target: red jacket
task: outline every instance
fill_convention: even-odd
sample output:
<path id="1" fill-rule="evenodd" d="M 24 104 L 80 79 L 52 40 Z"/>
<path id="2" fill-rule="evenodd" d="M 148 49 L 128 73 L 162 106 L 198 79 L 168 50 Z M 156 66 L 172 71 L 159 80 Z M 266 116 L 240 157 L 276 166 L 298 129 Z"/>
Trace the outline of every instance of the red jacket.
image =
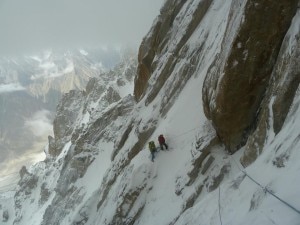
<path id="1" fill-rule="evenodd" d="M 164 144 L 165 142 L 165 137 L 164 139 L 163 135 L 160 135 L 158 138 L 158 140 L 160 144 Z"/>

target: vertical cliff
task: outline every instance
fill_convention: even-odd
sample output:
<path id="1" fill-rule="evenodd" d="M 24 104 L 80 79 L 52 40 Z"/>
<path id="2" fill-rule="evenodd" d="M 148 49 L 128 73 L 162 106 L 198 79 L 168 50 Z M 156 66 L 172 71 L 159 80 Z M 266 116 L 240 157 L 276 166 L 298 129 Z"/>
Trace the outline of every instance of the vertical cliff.
<path id="1" fill-rule="evenodd" d="M 206 115 L 212 120 L 220 138 L 231 152 L 235 151 L 240 147 L 244 145 L 250 132 L 253 130 L 262 101 L 271 79 L 271 75 L 278 57 L 280 47 L 297 9 L 297 0 L 293 1 L 278 2 L 262 1 L 247 1 L 243 9 L 244 13 L 243 18 L 239 25 L 234 30 L 229 26 L 225 34 L 223 44 L 224 51 L 222 51 L 219 58 L 208 73 L 203 90 L 203 98 Z M 225 51 L 226 46 L 230 46 L 229 52 Z M 228 36 L 233 36 L 229 40 Z"/>
<path id="2" fill-rule="evenodd" d="M 300 120 L 297 116 L 299 110 L 299 27 L 300 22 L 299 1 L 205 0 L 167 0 L 149 32 L 142 41 L 139 51 L 137 66 L 121 66 L 119 72 L 108 73 L 102 78 L 90 80 L 85 92 L 70 92 L 59 105 L 54 127 L 55 138 L 50 138 L 46 160 L 30 169 L 23 177 L 15 197 L 16 209 L 15 225 L 22 225 L 29 221 L 33 224 L 122 225 L 167 225 L 220 224 L 220 220 L 225 224 L 238 225 L 267 224 L 285 224 L 298 225 L 300 202 L 293 197 L 298 193 L 299 178 L 299 130 Z M 149 159 L 148 141 L 153 140 L 157 143 L 157 136 L 164 133 L 170 150 L 165 152 L 158 148 L 154 162 Z M 124 94 L 132 81 L 135 74 L 133 96 Z M 280 196 L 294 208 L 288 207 L 268 193 Z M 35 207 L 38 212 L 23 209 L 29 206 Z"/>

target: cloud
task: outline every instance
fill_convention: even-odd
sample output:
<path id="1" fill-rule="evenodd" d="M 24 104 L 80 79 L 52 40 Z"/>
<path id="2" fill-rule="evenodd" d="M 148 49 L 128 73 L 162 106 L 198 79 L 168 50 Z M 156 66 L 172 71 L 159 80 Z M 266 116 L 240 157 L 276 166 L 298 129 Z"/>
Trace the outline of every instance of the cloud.
<path id="1" fill-rule="evenodd" d="M 27 167 L 31 166 L 32 164 L 36 163 L 45 159 L 45 153 L 41 150 L 45 147 L 45 143 L 35 143 L 32 148 L 24 153 L 20 153 L 19 155 L 14 155 L 6 159 L 4 163 L 0 163 L 0 177 L 4 177 L 9 175 L 13 175 L 17 174 L 24 165 Z M 0 179 L 0 183 L 3 184 L 3 183 Z"/>
<path id="2" fill-rule="evenodd" d="M 60 69 L 55 63 L 51 62 L 48 62 L 42 63 L 38 66 L 44 71 L 42 73 L 36 74 L 31 75 L 31 80 L 34 80 L 42 78 L 54 78 L 66 75 L 67 74 L 72 73 L 74 70 L 74 65 L 73 61 L 69 60 L 65 60 L 67 61 L 67 63 L 66 67 L 60 70 Z"/>
<path id="3" fill-rule="evenodd" d="M 17 83 L 12 83 L 10 84 L 1 84 L 0 87 L 0 94 L 3 93 L 18 91 L 22 91 L 26 89 L 25 88 L 19 84 Z"/>
<path id="4" fill-rule="evenodd" d="M 25 128 L 32 132 L 35 135 L 36 139 L 32 145 L 29 149 L 22 149 L 22 151 L 16 152 L 10 152 L 10 154 L 2 163 L 0 160 L 0 176 L 4 176 L 12 173 L 16 173 L 20 170 L 23 165 L 28 166 L 32 165 L 34 163 L 41 161 L 45 159 L 45 154 L 43 150 L 46 147 L 48 135 L 53 135 L 53 132 L 51 120 L 49 119 L 50 115 L 50 112 L 46 110 L 42 110 L 37 112 L 29 119 L 25 123 Z"/>
<path id="5" fill-rule="evenodd" d="M 50 114 L 50 112 L 46 110 L 42 110 L 37 112 L 31 118 L 25 122 L 25 126 L 31 130 L 33 134 L 37 137 L 47 137 L 53 133 L 52 130 L 52 124 L 50 118 L 49 120 Z"/>
<path id="6" fill-rule="evenodd" d="M 54 0 L 50 1 L 40 0 L 2 0 L 0 7 L 0 27 L 1 31 L 0 42 L 0 52 L 8 54 L 27 52 L 33 52 L 41 49 L 57 47 L 62 47 L 67 48 L 74 47 L 98 45 L 127 45 L 138 46 L 150 28 L 153 21 L 158 14 L 164 0 L 59 0 Z"/>

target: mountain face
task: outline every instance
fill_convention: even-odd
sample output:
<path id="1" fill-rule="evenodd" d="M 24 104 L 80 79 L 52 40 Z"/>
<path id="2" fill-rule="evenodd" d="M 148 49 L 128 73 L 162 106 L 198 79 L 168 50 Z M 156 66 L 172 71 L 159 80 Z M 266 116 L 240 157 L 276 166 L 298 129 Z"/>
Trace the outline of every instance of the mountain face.
<path id="1" fill-rule="evenodd" d="M 29 168 L 23 167 L 20 173 L 21 178 L 14 195 L 4 194 L 1 199 L 4 224 L 23 225 L 27 224 L 128 225 L 160 225 L 229 224 L 233 225 L 272 224 L 298 225 L 300 202 L 296 197 L 299 190 L 299 128 L 300 124 L 299 91 L 299 44 L 300 20 L 299 1 L 201 0 L 188 1 L 176 0 L 167 0 L 149 32 L 142 41 L 138 56 L 138 66 L 134 62 L 121 64 L 113 70 L 89 81 L 84 91 L 71 91 L 64 96 L 58 106 L 54 122 L 54 137 L 49 136 L 45 160 Z M 164 134 L 169 147 L 168 151 L 157 150 L 154 162 L 150 161 L 148 146 L 150 139 L 156 141 L 159 134 Z M 132 89 L 135 96 L 129 95 Z"/>
<path id="2" fill-rule="evenodd" d="M 283 40 L 286 33 L 297 10 L 297 0 L 275 4 L 269 4 L 269 1 L 250 1 L 245 4 L 243 21 L 239 26 L 237 33 L 232 39 L 235 29 L 228 28 L 225 32 L 225 39 L 231 39 L 225 41 L 221 44 L 226 45 L 230 44 L 232 47 L 228 52 L 223 51 L 212 66 L 216 68 L 210 68 L 204 84 L 203 94 L 203 98 L 205 102 L 205 110 L 207 117 L 212 119 L 219 136 L 230 151 L 233 152 L 241 146 L 245 144 L 248 136 L 252 129 L 260 109 L 262 100 L 266 92 Z M 210 94 L 211 87 L 217 84 Z M 292 97 L 296 89 L 291 90 Z M 287 108 L 292 103 L 288 102 Z M 290 68 L 290 71 L 294 71 L 294 68 Z M 241 75 L 239 79 L 234 78 Z M 209 103 L 213 101 L 215 105 Z"/>
<path id="3" fill-rule="evenodd" d="M 25 56 L 17 58 L 5 58 L 1 59 L 0 68 L 0 73 L 1 83 L 5 84 L 16 83 L 28 91 L 33 97 L 41 98 L 44 102 L 49 103 L 52 101 L 50 97 L 55 91 L 60 95 L 74 89 L 83 90 L 89 78 L 97 76 L 109 68 L 103 65 L 100 58 L 83 50 L 75 50 L 66 52 L 62 52 L 57 50 L 58 51 L 46 51 L 40 54 L 29 56 Z"/>
<path id="4" fill-rule="evenodd" d="M 36 55 L 11 58 L 0 58 L 0 100 L 1 104 L 0 115 L 0 146 L 1 150 L 0 173 L 10 173 L 21 168 L 17 165 L 13 166 L 10 162 L 21 161 L 16 164 L 27 164 L 26 159 L 29 151 L 33 151 L 33 154 L 41 153 L 49 134 L 53 134 L 51 127 L 57 105 L 62 95 L 72 90 L 83 90 L 90 78 L 98 76 L 105 71 L 110 69 L 113 60 L 120 60 L 116 58 L 117 52 L 109 50 L 95 49 L 83 50 L 82 49 L 63 52 L 58 50 L 54 51 L 45 51 Z M 105 53 L 107 54 L 105 61 L 103 58 Z"/>

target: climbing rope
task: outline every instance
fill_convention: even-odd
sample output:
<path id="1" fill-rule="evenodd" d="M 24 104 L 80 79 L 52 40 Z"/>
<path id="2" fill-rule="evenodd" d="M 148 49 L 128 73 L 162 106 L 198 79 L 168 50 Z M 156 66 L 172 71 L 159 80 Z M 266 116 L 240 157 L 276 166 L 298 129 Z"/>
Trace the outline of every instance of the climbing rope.
<path id="1" fill-rule="evenodd" d="M 170 140 L 172 140 L 173 143 L 175 143 L 179 141 L 180 141 L 180 137 L 181 137 L 191 132 L 200 128 L 198 125 L 197 127 L 195 127 L 189 130 L 185 131 L 182 133 L 178 135 L 170 137 L 167 135 L 166 136 L 167 142 Z"/>
<path id="2" fill-rule="evenodd" d="M 198 126 L 194 128 L 189 130 L 185 131 L 182 133 L 171 138 L 172 139 L 174 139 L 185 135 L 195 130 L 201 128 Z"/>
<path id="3" fill-rule="evenodd" d="M 272 196 L 277 199 L 284 204 L 299 214 L 300 214 L 300 210 L 299 210 L 286 201 L 279 197 L 272 191 L 262 185 L 249 175 L 245 170 L 240 168 L 240 167 L 232 155 L 230 155 L 234 162 L 237 166 L 239 170 L 247 176 L 250 180 L 261 188 L 267 193 L 268 193 Z M 178 135 L 171 138 L 167 138 L 171 140 L 176 138 L 176 139 L 189 133 L 197 129 L 199 129 L 199 126 L 193 128 L 182 133 Z M 221 225 L 222 225 L 221 213 L 220 204 L 220 187 L 219 190 L 219 216 Z"/>
<path id="4" fill-rule="evenodd" d="M 240 167 L 236 161 L 233 156 L 230 155 L 231 159 L 232 158 L 234 162 L 242 173 L 246 174 L 244 175 L 246 176 L 253 182 L 261 188 L 267 193 L 269 193 L 269 194 L 277 199 L 285 205 L 292 209 L 294 211 L 298 213 L 299 214 L 300 214 L 300 210 L 299 210 L 286 201 L 279 197 L 272 191 L 262 185 L 249 175 L 245 170 L 240 168 Z"/>

